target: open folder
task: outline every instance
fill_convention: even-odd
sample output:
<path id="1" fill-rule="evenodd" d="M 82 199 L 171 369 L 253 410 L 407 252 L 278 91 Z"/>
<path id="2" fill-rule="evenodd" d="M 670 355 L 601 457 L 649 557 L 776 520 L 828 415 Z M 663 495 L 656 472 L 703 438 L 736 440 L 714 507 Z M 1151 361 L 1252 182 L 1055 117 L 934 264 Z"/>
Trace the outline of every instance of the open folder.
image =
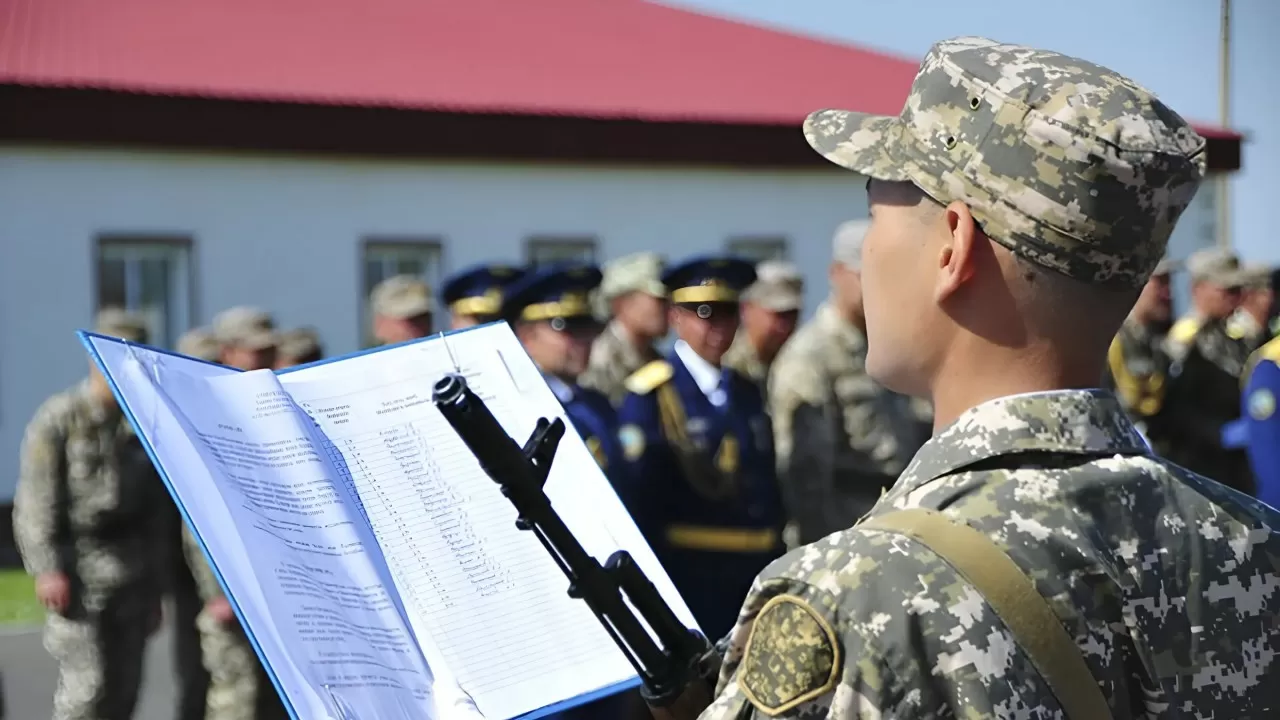
<path id="1" fill-rule="evenodd" d="M 514 509 L 432 404 L 432 386 L 447 372 L 461 372 L 512 437 L 523 443 L 540 417 L 569 419 L 506 323 L 496 323 L 289 370 L 244 372 L 91 333 L 80 333 L 217 573 L 238 618 L 295 720 L 508 719 L 541 717 L 639 684 L 634 670 L 584 603 L 567 597 L 567 579 L 533 534 L 516 529 Z M 601 561 L 617 549 L 627 549 L 683 623 L 697 629 L 691 614 L 580 438 L 571 431 L 560 444 L 545 490 L 554 507 L 587 551 Z"/>

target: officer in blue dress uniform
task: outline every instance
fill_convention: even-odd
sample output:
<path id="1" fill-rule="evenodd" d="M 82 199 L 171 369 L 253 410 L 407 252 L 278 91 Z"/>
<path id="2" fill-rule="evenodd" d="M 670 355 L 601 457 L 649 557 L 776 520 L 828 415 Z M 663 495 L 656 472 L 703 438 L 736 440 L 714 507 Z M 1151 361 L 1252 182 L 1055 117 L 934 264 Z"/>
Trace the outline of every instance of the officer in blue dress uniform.
<path id="1" fill-rule="evenodd" d="M 1255 483 L 1255 497 L 1273 507 L 1280 508 L 1280 417 L 1276 413 L 1277 395 L 1280 395 L 1280 337 L 1271 340 L 1253 353 L 1246 366 L 1245 379 L 1241 402 L 1242 408 L 1241 419 L 1227 425 L 1223 433 L 1223 444 L 1226 448 L 1246 448 Z"/>
<path id="2" fill-rule="evenodd" d="M 501 316 L 506 288 L 521 279 L 526 273 L 525 269 L 505 264 L 485 263 L 472 266 L 456 273 L 447 278 L 441 291 L 442 301 L 450 310 L 450 329 L 456 330 L 486 323 L 497 319 Z"/>
<path id="3" fill-rule="evenodd" d="M 775 471 L 771 426 L 759 387 L 744 376 L 720 364 L 738 329 L 739 294 L 756 279 L 752 262 L 726 257 L 700 257 L 668 269 L 662 279 L 670 294 L 670 324 L 680 338 L 666 358 L 648 363 L 630 376 L 619 412 L 619 437 L 630 472 L 624 477 L 635 485 L 619 493 L 708 638 L 720 638 L 732 628 L 744 597 L 756 575 L 784 551 L 781 535 L 784 519 Z"/>
<path id="4" fill-rule="evenodd" d="M 576 385 L 576 379 L 586 369 L 592 343 L 601 329 L 593 314 L 588 294 L 601 283 L 602 273 L 596 266 L 563 264 L 531 271 L 507 288 L 502 314 L 512 325 L 522 344 L 565 409 L 565 413 L 613 485 L 618 488 L 617 474 L 626 470 L 617 438 L 616 414 L 605 395 Z M 603 698 L 550 716 L 554 720 L 628 720 L 643 706 L 637 692 L 632 691 Z"/>

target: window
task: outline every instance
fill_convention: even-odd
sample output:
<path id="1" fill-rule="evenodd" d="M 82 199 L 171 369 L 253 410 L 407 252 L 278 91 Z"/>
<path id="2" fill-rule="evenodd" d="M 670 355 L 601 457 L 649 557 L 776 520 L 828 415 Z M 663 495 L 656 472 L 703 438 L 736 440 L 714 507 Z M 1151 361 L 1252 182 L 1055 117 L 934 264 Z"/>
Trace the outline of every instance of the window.
<path id="1" fill-rule="evenodd" d="M 787 260 L 789 255 L 787 241 L 784 237 L 768 236 L 760 237 L 737 237 L 729 239 L 726 245 L 726 250 L 729 254 L 745 259 L 760 262 L 767 260 Z"/>
<path id="2" fill-rule="evenodd" d="M 596 263 L 596 239 L 591 237 L 562 237 L 536 236 L 529 239 L 526 244 L 526 263 L 535 267 L 557 262 L 573 262 Z"/>
<path id="3" fill-rule="evenodd" d="M 361 314 L 362 332 L 366 348 L 377 343 L 372 337 L 371 316 L 368 310 L 368 302 L 373 289 L 384 280 L 397 275 L 406 274 L 421 278 L 434 293 L 438 293 L 444 275 L 442 243 L 438 240 L 428 239 L 373 238 L 364 241 L 362 251 L 362 305 L 364 310 Z"/>
<path id="4" fill-rule="evenodd" d="M 193 314 L 193 275 L 190 237 L 148 237 L 102 236 L 97 241 L 96 286 L 96 310 L 118 306 L 139 315 L 148 327 L 149 344 L 172 348 L 180 335 L 191 326 Z"/>

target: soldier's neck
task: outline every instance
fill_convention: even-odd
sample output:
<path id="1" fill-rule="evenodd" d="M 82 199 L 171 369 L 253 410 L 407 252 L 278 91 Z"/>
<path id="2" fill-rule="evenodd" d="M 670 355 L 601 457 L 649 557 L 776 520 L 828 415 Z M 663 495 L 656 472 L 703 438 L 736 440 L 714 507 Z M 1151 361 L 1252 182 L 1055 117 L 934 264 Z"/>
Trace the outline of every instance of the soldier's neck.
<path id="1" fill-rule="evenodd" d="M 934 433 L 950 425 L 964 412 L 992 400 L 1015 395 L 1065 390 L 1097 388 L 1102 374 L 1105 354 L 1099 354 L 1097 362 L 1085 360 L 1087 354 L 1072 359 L 1039 347 L 1015 349 L 996 348 L 948 358 L 935 376 L 930 394 L 934 407 Z"/>

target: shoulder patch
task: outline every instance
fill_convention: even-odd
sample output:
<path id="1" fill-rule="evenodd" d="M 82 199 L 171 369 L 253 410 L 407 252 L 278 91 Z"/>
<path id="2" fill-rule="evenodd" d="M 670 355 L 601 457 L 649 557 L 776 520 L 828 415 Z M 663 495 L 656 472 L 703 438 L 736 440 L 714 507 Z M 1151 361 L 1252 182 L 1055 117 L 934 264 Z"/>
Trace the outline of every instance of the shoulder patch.
<path id="1" fill-rule="evenodd" d="M 1199 331 L 1201 327 L 1201 322 L 1198 318 L 1192 317 L 1184 317 L 1176 322 L 1169 331 L 1169 336 L 1174 342 L 1186 344 L 1191 342 Z"/>
<path id="2" fill-rule="evenodd" d="M 1250 417 L 1257 421 L 1264 421 L 1269 419 L 1275 413 L 1275 397 L 1271 390 L 1265 388 L 1261 388 L 1253 391 L 1248 398 L 1247 405 Z"/>
<path id="3" fill-rule="evenodd" d="M 674 372 L 672 366 L 666 360 L 655 360 L 645 365 L 630 375 L 625 382 L 625 387 L 629 392 L 639 395 L 647 394 L 672 378 Z"/>
<path id="4" fill-rule="evenodd" d="M 625 459 L 629 462 L 634 462 L 642 456 L 645 448 L 645 436 L 643 431 L 639 426 L 632 424 L 627 424 L 620 427 L 618 437 Z"/>
<path id="5" fill-rule="evenodd" d="M 1280 336 L 1269 341 L 1257 350 L 1259 357 L 1280 364 Z"/>
<path id="6" fill-rule="evenodd" d="M 754 707 L 766 716 L 775 717 L 835 690 L 841 670 L 840 647 L 833 628 L 820 612 L 801 597 L 785 594 L 773 598 L 764 605 L 753 622 L 737 673 L 737 682 L 741 691 Z"/>

